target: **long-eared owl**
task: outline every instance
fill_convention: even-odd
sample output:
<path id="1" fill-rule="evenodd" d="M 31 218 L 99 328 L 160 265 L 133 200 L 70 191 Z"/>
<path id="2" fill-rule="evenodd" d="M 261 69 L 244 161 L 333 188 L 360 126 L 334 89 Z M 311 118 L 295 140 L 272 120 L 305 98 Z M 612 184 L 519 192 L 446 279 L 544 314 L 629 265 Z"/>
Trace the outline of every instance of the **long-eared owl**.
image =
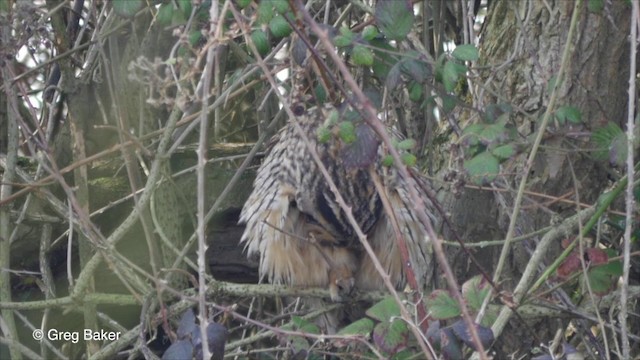
<path id="1" fill-rule="evenodd" d="M 291 120 L 275 137 L 275 142 L 258 171 L 252 191 L 241 212 L 240 222 L 247 224 L 242 239 L 249 256 L 260 256 L 259 270 L 261 279 L 266 277 L 272 283 L 296 286 L 328 287 L 333 300 L 339 300 L 354 287 L 363 290 L 383 289 L 384 285 L 369 256 L 364 251 L 353 227 L 349 222 L 305 143 L 291 121 L 297 121 L 341 194 L 391 280 L 392 284 L 398 288 L 404 286 L 406 281 L 404 265 L 398 247 L 391 217 L 385 210 L 374 181 L 379 181 L 390 204 L 410 254 L 410 260 L 419 285 L 423 287 L 430 281 L 433 268 L 431 246 L 425 228 L 415 215 L 406 182 L 401 179 L 393 166 L 383 166 L 383 159 L 387 154 L 387 150 L 370 127 L 357 119 L 355 111 L 326 105 L 300 111 L 295 120 Z M 354 130 L 346 136 L 339 134 L 344 125 Z M 428 209 L 433 208 L 428 197 L 422 193 L 422 198 Z M 425 179 L 415 179 L 426 185 Z"/>

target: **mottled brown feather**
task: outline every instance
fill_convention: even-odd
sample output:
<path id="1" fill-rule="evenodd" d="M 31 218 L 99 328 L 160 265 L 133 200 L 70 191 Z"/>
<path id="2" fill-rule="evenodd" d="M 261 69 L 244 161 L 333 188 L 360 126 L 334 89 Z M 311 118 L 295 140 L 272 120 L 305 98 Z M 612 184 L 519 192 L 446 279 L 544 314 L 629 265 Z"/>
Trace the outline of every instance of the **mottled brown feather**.
<path id="1" fill-rule="evenodd" d="M 277 135 L 277 140 L 258 171 L 253 190 L 243 208 L 240 219 L 246 226 L 242 239 L 249 256 L 260 256 L 260 277 L 268 279 L 271 283 L 330 288 L 333 300 L 338 300 L 354 285 L 361 289 L 383 289 L 383 283 L 371 260 L 362 249 L 356 235 L 301 138 L 296 132 L 292 124 L 288 124 Z M 418 222 L 404 181 L 400 180 L 394 169 L 380 165 L 385 152 L 384 147 L 370 140 L 356 149 L 364 156 L 346 154 L 349 160 L 345 162 L 345 146 L 337 136 L 322 144 L 317 141 L 317 130 L 336 109 L 328 106 L 311 109 L 297 119 L 352 211 L 360 227 L 367 235 L 370 243 L 395 287 L 401 288 L 406 282 L 402 259 L 398 250 L 391 221 L 385 212 L 368 170 L 372 165 L 379 176 L 409 250 L 412 265 L 419 283 L 423 287 L 430 282 L 432 266 L 430 243 L 423 225 Z M 366 160 L 370 153 L 366 146 L 377 146 L 377 155 L 373 162 Z M 429 199 L 423 195 L 423 201 L 431 208 Z"/>

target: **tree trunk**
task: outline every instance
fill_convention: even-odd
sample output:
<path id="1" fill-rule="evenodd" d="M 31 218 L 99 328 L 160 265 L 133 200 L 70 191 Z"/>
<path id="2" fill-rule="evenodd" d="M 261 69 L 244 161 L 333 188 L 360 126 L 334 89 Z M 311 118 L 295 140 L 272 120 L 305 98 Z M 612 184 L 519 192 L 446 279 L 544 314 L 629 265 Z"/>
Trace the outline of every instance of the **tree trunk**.
<path id="1" fill-rule="evenodd" d="M 626 113 L 628 73 L 628 35 L 630 5 L 624 2 L 613 2 L 599 13 L 590 12 L 584 4 L 581 8 L 573 43 L 566 43 L 575 2 L 563 1 L 492 1 L 481 33 L 479 74 L 474 91 L 483 109 L 492 104 L 510 103 L 513 109 L 508 122 L 518 130 L 517 141 L 527 145 L 519 154 L 503 163 L 494 185 L 507 191 L 467 190 L 452 206 L 453 218 L 459 234 L 468 242 L 491 239 L 502 239 L 507 231 L 516 194 L 535 137 L 551 96 L 552 84 L 559 72 L 565 46 L 572 46 L 563 83 L 559 84 L 558 97 L 555 107 L 572 106 L 582 112 L 581 124 L 559 123 L 552 118 L 545 132 L 542 144 L 528 175 L 526 190 L 551 196 L 544 198 L 530 194 L 525 195 L 516 223 L 515 236 L 524 235 L 553 224 L 558 219 L 564 219 L 579 210 L 574 201 L 578 200 L 584 204 L 593 204 L 610 182 L 608 175 L 615 171 L 606 162 L 593 160 L 589 134 L 609 121 L 617 123 L 622 128 Z M 526 351 L 523 347 L 529 338 L 529 349 L 552 340 L 557 327 L 562 322 L 529 324 L 528 330 L 520 320 L 512 320 L 510 329 L 504 332 L 497 350 L 503 355 Z M 534 237 L 526 241 L 513 243 L 500 284 L 501 290 L 512 291 L 540 238 Z M 486 271 L 491 274 L 500 255 L 501 246 L 474 252 Z M 544 267 L 548 266 L 562 249 L 558 242 L 547 255 Z M 461 283 L 465 275 L 464 262 L 457 265 Z M 566 202 L 548 200 L 557 197 L 572 201 Z"/>

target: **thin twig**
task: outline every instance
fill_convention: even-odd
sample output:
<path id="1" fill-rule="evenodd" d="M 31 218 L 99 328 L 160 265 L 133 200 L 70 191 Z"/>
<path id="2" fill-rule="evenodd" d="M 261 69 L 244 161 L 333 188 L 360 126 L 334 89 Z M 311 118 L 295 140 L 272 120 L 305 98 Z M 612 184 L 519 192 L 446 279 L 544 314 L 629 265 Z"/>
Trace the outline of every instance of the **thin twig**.
<path id="1" fill-rule="evenodd" d="M 13 66 L 11 62 L 7 62 L 1 69 L 6 98 L 7 146 L 7 153 L 6 166 L 0 186 L 0 200 L 4 200 L 11 196 L 13 189 L 12 185 L 15 180 L 17 164 L 19 136 L 18 123 L 19 109 L 17 101 L 18 97 L 14 88 L 9 81 Z M 10 273 L 3 269 L 11 269 L 11 244 L 10 239 L 12 227 L 10 216 L 10 207 L 0 207 L 0 270 L 0 301 L 11 301 L 12 295 Z M 6 309 L 2 309 L 1 313 L 6 329 L 3 333 L 11 343 L 9 347 L 12 358 L 20 360 L 22 356 L 20 350 L 17 330 L 13 311 Z M 3 27 L 0 35 L 4 44 L 9 44 L 10 29 L 7 22 Z"/>
<path id="2" fill-rule="evenodd" d="M 578 219 L 587 219 L 595 213 L 595 208 L 588 208 L 565 220 L 562 224 L 546 234 L 537 245 L 536 249 L 528 263 L 513 293 L 513 302 L 517 305 L 521 304 L 537 271 L 539 265 L 545 257 L 548 249 L 553 242 L 569 233 L 577 227 Z M 499 336 L 506 325 L 513 311 L 512 307 L 504 306 L 493 325 L 492 330 L 495 337 Z"/>
<path id="3" fill-rule="evenodd" d="M 584 283 L 588 292 L 589 300 L 596 308 L 597 300 L 591 286 L 591 281 L 588 275 L 588 266 L 584 255 L 585 253 L 584 245 L 586 242 L 585 236 L 583 234 L 583 223 L 581 219 L 578 219 L 578 240 L 579 248 L 578 252 L 582 270 L 582 275 L 584 278 Z M 576 212 L 579 213 L 581 209 L 580 205 L 579 184 L 572 162 L 568 161 L 576 198 Z M 610 360 L 610 356 L 607 336 L 605 327 L 599 311 L 596 311 L 596 316 L 603 333 L 602 337 L 605 351 L 600 355 Z"/>
<path id="4" fill-rule="evenodd" d="M 619 317 L 621 332 L 622 358 L 626 359 L 631 358 L 631 351 L 628 332 L 627 317 L 628 319 L 628 293 L 630 269 L 630 254 L 635 211 L 634 180 L 635 123 L 636 87 L 636 59 L 637 47 L 638 12 L 640 11 L 637 0 L 632 1 L 630 40 L 630 59 L 627 119 L 627 160 L 626 158 L 628 180 L 626 194 L 626 220 L 623 245 L 623 269 L 620 299 L 620 310 Z"/>
<path id="5" fill-rule="evenodd" d="M 198 165 L 196 170 L 197 178 L 197 230 L 198 246 L 197 259 L 199 280 L 198 283 L 199 294 L 198 299 L 199 323 L 202 342 L 202 353 L 204 359 L 209 359 L 211 355 L 208 343 L 207 328 L 209 324 L 206 308 L 206 301 L 205 297 L 206 287 L 205 274 L 206 276 L 206 262 L 205 255 L 207 247 L 206 240 L 206 228 L 207 224 L 205 220 L 206 192 L 205 194 L 206 180 L 207 147 L 208 139 L 209 113 L 205 110 L 208 106 L 211 83 L 213 75 L 212 73 L 217 66 L 213 62 L 219 58 L 215 55 L 219 50 L 219 46 L 218 42 L 221 34 L 218 22 L 219 11 L 217 1 L 212 1 L 209 13 L 210 17 L 210 27 L 206 60 L 205 67 L 202 75 L 203 79 L 202 93 L 206 94 L 201 98 L 203 111 L 201 111 L 198 147 L 197 153 L 198 157 Z"/>

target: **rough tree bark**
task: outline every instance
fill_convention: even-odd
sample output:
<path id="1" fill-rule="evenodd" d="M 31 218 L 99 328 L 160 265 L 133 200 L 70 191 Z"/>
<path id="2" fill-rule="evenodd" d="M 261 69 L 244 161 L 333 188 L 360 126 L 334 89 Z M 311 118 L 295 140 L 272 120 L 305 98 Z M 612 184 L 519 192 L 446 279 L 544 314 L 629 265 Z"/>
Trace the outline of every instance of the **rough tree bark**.
<path id="1" fill-rule="evenodd" d="M 488 16 L 481 31 L 480 62 L 481 69 L 474 89 L 482 107 L 499 103 L 509 103 L 515 109 L 509 121 L 518 131 L 521 143 L 528 145 L 519 155 L 502 164 L 501 175 L 494 184 L 509 191 L 467 190 L 461 198 L 453 202 L 451 213 L 458 230 L 465 241 L 471 242 L 483 239 L 503 239 L 508 227 L 515 196 L 530 149 L 542 116 L 549 104 L 551 84 L 557 75 L 565 46 L 572 46 L 572 53 L 564 82 L 560 85 L 557 106 L 570 105 L 580 109 L 583 123 L 579 125 L 559 125 L 552 121 L 545 134 L 542 146 L 531 168 L 526 189 L 533 192 L 575 200 L 577 187 L 580 203 L 593 204 L 610 182 L 608 173 L 612 171 L 608 163 L 595 160 L 590 152 L 589 133 L 609 121 L 616 122 L 622 129 L 626 113 L 626 87 L 628 76 L 628 55 L 629 5 L 624 2 L 612 2 L 600 13 L 590 12 L 584 4 L 581 8 L 575 42 L 566 45 L 567 35 L 575 2 L 560 1 L 491 1 Z M 578 208 L 574 203 L 556 202 L 530 195 L 526 196 L 516 224 L 516 237 L 545 227 L 576 212 Z M 497 350 L 503 355 L 526 350 L 521 347 L 528 341 L 529 348 L 550 341 L 561 322 L 551 323 L 547 321 L 530 324 L 528 328 L 518 320 L 512 320 L 510 329 L 502 334 Z M 501 287 L 510 291 L 527 263 L 539 237 L 513 245 Z M 475 253 L 489 273 L 494 270 L 501 248 L 496 247 Z M 548 255 L 548 259 L 554 259 L 561 249 L 558 243 Z"/>

